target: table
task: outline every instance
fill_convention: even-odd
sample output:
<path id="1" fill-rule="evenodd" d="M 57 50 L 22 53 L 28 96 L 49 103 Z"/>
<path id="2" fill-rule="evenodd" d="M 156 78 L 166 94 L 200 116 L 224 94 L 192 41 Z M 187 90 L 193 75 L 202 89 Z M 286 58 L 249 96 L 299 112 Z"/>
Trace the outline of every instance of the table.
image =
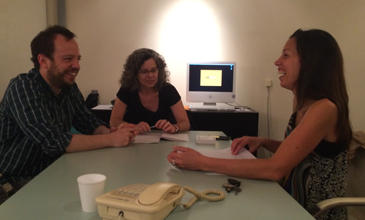
<path id="1" fill-rule="evenodd" d="M 81 209 L 76 178 L 84 173 L 101 173 L 107 176 L 105 190 L 110 191 L 124 185 L 139 183 L 150 184 L 161 181 L 167 181 L 190 186 L 199 191 L 207 189 L 222 189 L 221 185 L 227 180 L 227 176 L 196 171 L 178 170 L 171 167 L 166 158 L 172 146 L 178 144 L 198 148 L 223 148 L 229 146 L 230 141 L 218 141 L 215 146 L 204 145 L 196 145 L 194 142 L 196 134 L 213 135 L 223 134 L 221 132 L 197 131 L 189 131 L 190 142 L 178 142 L 162 141 L 157 144 L 135 144 L 122 148 L 108 148 L 86 152 L 68 153 L 61 157 L 36 177 L 12 197 L 0 206 L 0 219 L 20 219 L 55 220 L 59 219 L 76 220 L 93 220 L 100 219 L 97 213 L 83 213 Z M 288 219 L 313 219 L 313 217 L 276 183 L 271 181 L 239 179 L 242 183 L 242 191 L 237 195 L 231 193 L 227 195 L 225 200 L 218 202 L 199 201 L 187 210 L 178 207 L 166 218 L 176 220 L 233 219 L 278 219 L 283 220 Z"/>
<path id="2" fill-rule="evenodd" d="M 227 135 L 233 139 L 238 137 L 245 136 L 258 136 L 258 127 L 259 113 L 250 108 L 246 107 L 242 107 L 241 109 L 229 110 L 196 110 L 192 109 L 186 110 L 191 124 L 191 130 L 198 130 L 219 131 L 223 131 Z"/>

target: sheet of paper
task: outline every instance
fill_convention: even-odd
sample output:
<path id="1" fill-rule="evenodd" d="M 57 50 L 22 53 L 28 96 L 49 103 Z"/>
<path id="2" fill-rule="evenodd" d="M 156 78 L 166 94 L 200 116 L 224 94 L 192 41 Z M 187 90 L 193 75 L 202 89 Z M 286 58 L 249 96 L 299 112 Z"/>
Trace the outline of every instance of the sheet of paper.
<path id="1" fill-rule="evenodd" d="M 187 141 L 185 142 L 189 141 L 189 138 L 188 134 L 181 133 L 177 134 L 162 133 L 161 138 L 168 140 L 175 141 Z"/>
<path id="2" fill-rule="evenodd" d="M 215 148 L 207 149 L 194 149 L 196 150 L 202 154 L 206 156 L 214 158 L 229 159 L 255 159 L 255 156 L 254 156 L 246 149 L 245 148 L 241 149 L 241 150 L 238 155 L 232 155 L 231 152 L 230 147 L 222 149 L 213 149 Z M 175 165 L 170 164 L 170 169 L 169 167 L 170 172 L 176 171 L 180 171 L 181 172 L 180 168 L 173 166 Z M 224 175 L 222 174 L 221 174 L 213 172 L 205 172 L 206 175 Z"/>
<path id="3" fill-rule="evenodd" d="M 98 105 L 92 108 L 94 110 L 111 110 L 113 106 L 111 105 Z"/>
<path id="4" fill-rule="evenodd" d="M 228 148 L 220 149 L 213 149 L 215 148 L 208 149 L 210 148 L 204 149 L 200 149 L 196 150 L 198 151 L 202 154 L 209 157 L 225 159 L 253 159 L 255 158 L 248 150 L 244 149 L 241 150 L 238 155 L 233 155 L 231 152 L 231 150 L 229 146 Z"/>

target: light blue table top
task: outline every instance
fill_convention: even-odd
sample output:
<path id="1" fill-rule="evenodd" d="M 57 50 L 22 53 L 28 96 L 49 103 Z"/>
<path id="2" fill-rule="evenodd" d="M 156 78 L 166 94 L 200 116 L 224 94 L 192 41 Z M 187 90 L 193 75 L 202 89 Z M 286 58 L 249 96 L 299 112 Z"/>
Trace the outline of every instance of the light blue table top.
<path id="1" fill-rule="evenodd" d="M 100 219 L 97 213 L 82 213 L 76 178 L 82 174 L 91 173 L 101 173 L 107 176 L 105 191 L 110 191 L 121 186 L 137 183 L 151 184 L 157 182 L 166 181 L 189 186 L 199 191 L 210 189 L 223 189 L 221 185 L 227 181 L 228 176 L 197 171 L 177 170 L 170 165 L 166 158 L 174 145 L 189 146 L 193 148 L 224 148 L 230 146 L 230 141 L 218 141 L 215 146 L 207 145 L 195 145 L 195 134 L 211 134 L 218 135 L 223 133 L 217 132 L 189 131 L 190 142 L 182 142 L 162 141 L 157 144 L 135 144 L 122 148 L 109 148 L 92 151 L 76 153 L 69 153 L 64 155 L 36 177 L 6 202 L 0 206 L 0 219 L 34 219 L 41 220 L 56 219 L 79 220 L 85 219 L 89 220 Z M 242 191 L 237 195 L 233 193 L 226 194 L 226 199 L 219 202 L 198 201 L 188 210 L 178 207 L 166 219 L 184 220 L 189 219 L 199 220 L 210 219 L 271 219 L 286 220 L 315 219 L 306 211 L 288 194 L 276 182 L 258 180 L 240 179 Z"/>

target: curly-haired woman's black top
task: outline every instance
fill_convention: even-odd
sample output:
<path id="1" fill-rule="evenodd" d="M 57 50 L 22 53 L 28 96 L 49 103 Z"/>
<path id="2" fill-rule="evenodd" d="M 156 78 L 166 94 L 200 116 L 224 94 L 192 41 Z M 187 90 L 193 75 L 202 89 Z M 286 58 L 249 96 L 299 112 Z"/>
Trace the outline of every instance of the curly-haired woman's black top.
<path id="1" fill-rule="evenodd" d="M 157 111 L 155 112 L 145 108 L 142 104 L 137 91 L 129 91 L 123 88 L 120 88 L 117 94 L 118 98 L 127 105 L 126 113 L 123 120 L 127 122 L 136 124 L 142 121 L 147 122 L 152 127 L 157 121 L 161 119 L 167 119 L 170 123 L 175 124 L 176 120 L 173 115 L 170 107 L 177 103 L 181 98 L 178 92 L 174 86 L 169 83 L 165 83 L 159 91 L 159 103 Z"/>

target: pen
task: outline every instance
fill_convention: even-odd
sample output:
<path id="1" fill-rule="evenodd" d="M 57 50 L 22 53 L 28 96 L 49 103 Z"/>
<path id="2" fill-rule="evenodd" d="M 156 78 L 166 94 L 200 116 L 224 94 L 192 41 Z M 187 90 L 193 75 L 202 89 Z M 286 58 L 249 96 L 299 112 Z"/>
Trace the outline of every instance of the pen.
<path id="1" fill-rule="evenodd" d="M 216 136 L 216 140 L 229 140 L 229 137 L 227 136 Z"/>
<path id="2" fill-rule="evenodd" d="M 155 129 L 157 127 L 154 125 L 149 127 L 151 128 L 149 129 Z"/>

